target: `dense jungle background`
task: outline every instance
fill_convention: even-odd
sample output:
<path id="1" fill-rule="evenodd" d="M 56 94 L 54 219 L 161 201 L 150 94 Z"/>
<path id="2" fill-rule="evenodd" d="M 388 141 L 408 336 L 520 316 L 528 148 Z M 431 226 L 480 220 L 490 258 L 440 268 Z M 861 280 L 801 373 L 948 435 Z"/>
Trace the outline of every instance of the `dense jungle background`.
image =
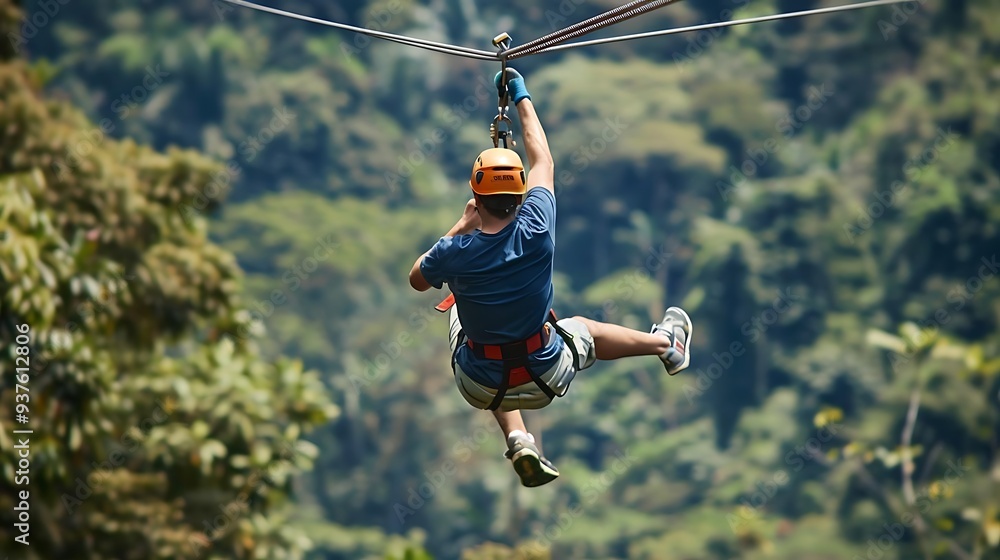
<path id="1" fill-rule="evenodd" d="M 556 310 L 648 329 L 667 305 L 684 305 L 695 321 L 692 368 L 669 378 L 655 358 L 602 363 L 580 375 L 568 397 L 526 419 L 563 477 L 534 491 L 520 487 L 491 417 L 465 404 L 450 375 L 445 318 L 432 309 L 444 292 L 415 293 L 406 282 L 409 265 L 456 221 L 466 201 L 471 160 L 486 146 L 495 108 L 494 64 L 445 56 L 209 0 L 0 0 L 0 446 L 0 554 L 16 559 L 603 560 L 1000 559 L 1000 0 L 932 0 L 566 51 L 518 60 L 555 154 L 559 206 Z M 608 1 L 287 0 L 270 5 L 346 23 L 486 49 L 502 30 L 521 43 L 610 9 Z M 812 0 L 688 0 L 601 32 L 600 36 L 834 5 Z M 31 428 L 29 470 L 22 466 L 17 428 Z"/>

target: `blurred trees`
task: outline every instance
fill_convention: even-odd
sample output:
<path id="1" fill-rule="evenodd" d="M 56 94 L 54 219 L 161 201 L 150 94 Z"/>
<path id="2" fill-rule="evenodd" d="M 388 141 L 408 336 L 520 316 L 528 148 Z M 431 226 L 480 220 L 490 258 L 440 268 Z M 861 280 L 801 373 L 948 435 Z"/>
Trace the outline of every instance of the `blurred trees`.
<path id="1" fill-rule="evenodd" d="M 655 359 L 600 364 L 580 378 L 571 396 L 527 420 L 564 474 L 559 483 L 530 491 L 518 487 L 492 419 L 465 406 L 449 374 L 444 319 L 430 308 L 441 294 L 412 294 L 404 280 L 409 266 L 457 217 L 466 199 L 469 163 L 488 142 L 493 68 L 214 2 L 132 3 L 68 3 L 16 53 L 36 63 L 11 66 L 4 89 L 4 219 L 3 257 L 4 315 L 31 311 L 42 355 L 53 361 L 41 375 L 64 375 L 68 417 L 53 415 L 47 481 L 70 481 L 108 453 L 100 445 L 168 402 L 177 407 L 118 471 L 124 481 L 79 506 L 108 514 L 114 504 L 155 504 L 142 513 L 149 532 L 116 520 L 117 538 L 145 556 L 141 538 L 182 545 L 262 466 L 279 459 L 286 444 L 316 451 L 313 471 L 296 477 L 290 518 L 280 517 L 281 491 L 266 494 L 266 514 L 211 545 L 219 557 L 305 549 L 326 559 L 441 558 L 979 558 L 1000 558 L 1000 501 L 997 248 L 1000 240 L 1000 90 L 998 1 L 923 2 L 583 49 L 519 61 L 556 156 L 559 212 L 556 310 L 647 329 L 666 305 L 683 303 L 696 323 L 692 369 L 668 379 Z M 504 29 L 521 42 L 594 15 L 614 3 L 493 6 L 438 0 L 427 2 L 290 3 L 282 8 L 359 25 L 484 48 Z M 679 4 L 612 30 L 629 32 L 833 4 L 735 0 Z M 113 522 L 94 515 L 59 541 L 76 544 Z M 63 104 L 38 101 L 28 84 L 83 107 L 89 123 Z M 101 308 L 74 319 L 75 308 L 106 293 Z M 70 159 L 66 150 L 96 137 L 92 151 Z M 325 416 L 327 393 L 340 411 Z"/>
<path id="2" fill-rule="evenodd" d="M 50 101 L 39 95 L 40 73 L 21 62 L 0 63 L 0 127 L 3 158 L 0 163 L 0 346 L 3 350 L 2 475 L 5 485 L 30 492 L 30 547 L 14 544 L 13 493 L 2 493 L 4 549 L 24 558 L 300 558 L 309 541 L 287 522 L 292 476 L 317 458 L 317 447 L 303 439 L 306 432 L 335 418 L 338 410 L 315 372 L 304 370 L 300 361 L 282 358 L 263 362 L 251 339 L 219 336 L 250 323 L 240 297 L 240 271 L 232 255 L 206 239 L 204 217 L 186 222 L 179 209 L 193 202 L 222 167 L 195 152 L 171 149 L 165 153 L 109 137 L 110 119 L 93 122 L 65 102 Z M 16 442 L 25 436 L 10 433 L 11 425 L 30 430 L 30 475 L 15 484 Z M 15 375 L 15 338 L 28 328 L 27 376 Z M 15 402 L 28 404 L 27 423 L 14 424 Z"/>

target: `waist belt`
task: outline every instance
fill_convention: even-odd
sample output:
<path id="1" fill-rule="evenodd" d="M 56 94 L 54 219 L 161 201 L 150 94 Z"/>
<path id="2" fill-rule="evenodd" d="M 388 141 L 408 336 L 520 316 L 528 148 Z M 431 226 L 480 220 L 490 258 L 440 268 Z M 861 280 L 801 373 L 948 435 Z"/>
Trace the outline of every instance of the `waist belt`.
<path id="1" fill-rule="evenodd" d="M 501 345 L 493 345 L 479 344 L 467 339 L 467 346 L 471 349 L 475 356 L 481 359 L 498 360 L 503 361 L 503 376 L 494 399 L 487 409 L 496 411 L 502 402 L 509 387 L 522 385 L 530 380 L 534 382 L 551 401 L 558 395 L 529 367 L 528 360 L 531 355 L 538 350 L 547 346 L 551 338 L 550 326 L 547 322 L 539 332 L 525 340 Z M 558 329 L 557 320 L 554 310 L 550 310 L 549 319 L 552 325 Z"/>

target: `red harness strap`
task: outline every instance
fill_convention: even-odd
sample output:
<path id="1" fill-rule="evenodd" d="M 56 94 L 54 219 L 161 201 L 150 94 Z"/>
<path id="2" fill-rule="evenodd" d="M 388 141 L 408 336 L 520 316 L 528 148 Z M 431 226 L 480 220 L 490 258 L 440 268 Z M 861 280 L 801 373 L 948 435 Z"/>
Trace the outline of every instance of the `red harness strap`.
<path id="1" fill-rule="evenodd" d="M 539 388 L 551 401 L 558 395 L 528 367 L 528 358 L 536 351 L 548 345 L 551 335 L 549 323 L 565 338 L 573 336 L 560 328 L 555 311 L 550 308 L 548 321 L 539 332 L 524 340 L 502 345 L 487 345 L 475 343 L 466 337 L 466 344 L 475 355 L 482 359 L 498 360 L 503 362 L 503 376 L 492 403 L 488 406 L 488 410 L 498 410 L 510 386 L 516 387 L 533 380 Z M 450 294 L 434 308 L 440 312 L 445 313 L 456 303 L 454 294 Z M 453 354 L 452 361 L 453 369 L 455 358 Z"/>
<path id="2" fill-rule="evenodd" d="M 526 358 L 538 350 L 546 346 L 550 339 L 550 329 L 547 323 L 541 331 L 526 340 L 504 345 L 489 345 L 477 344 L 468 339 L 466 344 L 478 358 L 510 362 L 519 361 Z M 510 367 L 508 383 L 512 388 L 532 381 L 533 377 L 525 365 Z"/>
<path id="3" fill-rule="evenodd" d="M 436 310 L 443 313 L 448 311 L 455 303 L 455 298 L 454 294 L 449 294 L 444 300 L 434 307 Z"/>
<path id="4" fill-rule="evenodd" d="M 487 408 L 491 410 L 497 410 L 501 405 L 509 387 L 522 385 L 532 380 L 550 400 L 554 400 L 557 395 L 529 366 L 529 357 L 536 351 L 548 345 L 551 335 L 550 327 L 548 321 L 539 332 L 525 340 L 502 345 L 489 345 L 477 344 L 468 339 L 467 345 L 477 357 L 494 360 L 503 360 L 503 377 L 492 402 Z M 549 320 L 558 328 L 554 311 L 550 309 Z"/>

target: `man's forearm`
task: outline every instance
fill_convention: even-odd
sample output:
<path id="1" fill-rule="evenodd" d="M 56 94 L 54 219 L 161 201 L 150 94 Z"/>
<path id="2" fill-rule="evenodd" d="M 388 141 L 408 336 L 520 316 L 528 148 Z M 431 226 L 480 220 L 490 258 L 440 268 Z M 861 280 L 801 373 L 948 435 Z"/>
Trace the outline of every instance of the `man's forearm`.
<path id="1" fill-rule="evenodd" d="M 464 219 L 460 219 L 443 237 L 453 237 L 459 235 L 463 235 L 471 233 L 476 229 L 472 224 L 467 223 Z"/>
<path id="2" fill-rule="evenodd" d="M 530 99 L 524 99 L 516 106 L 520 119 L 524 141 L 525 149 L 530 167 L 552 163 L 552 158 L 545 133 Z"/>

